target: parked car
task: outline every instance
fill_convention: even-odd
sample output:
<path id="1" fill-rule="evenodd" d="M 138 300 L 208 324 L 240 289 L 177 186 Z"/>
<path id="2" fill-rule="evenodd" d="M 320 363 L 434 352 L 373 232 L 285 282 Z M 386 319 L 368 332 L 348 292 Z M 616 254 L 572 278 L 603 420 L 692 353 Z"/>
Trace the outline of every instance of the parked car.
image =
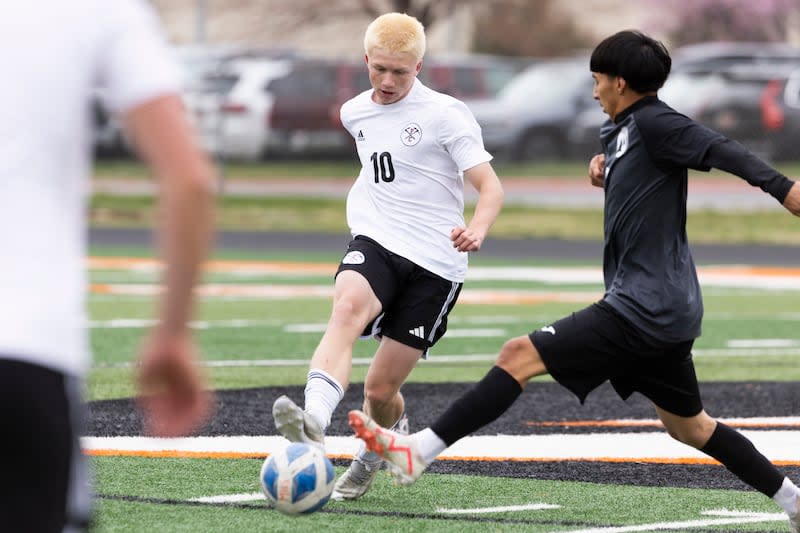
<path id="1" fill-rule="evenodd" d="M 495 97 L 504 86 L 517 74 L 532 63 L 534 59 L 481 55 L 440 55 L 425 58 L 419 78 L 425 85 L 439 92 L 450 95 L 461 100 L 486 99 Z"/>
<path id="2" fill-rule="evenodd" d="M 339 115 L 341 104 L 370 87 L 367 70 L 363 62 L 346 61 L 306 60 L 294 63 L 287 74 L 270 82 L 267 88 L 276 101 L 265 119 L 271 131 L 266 147 L 265 155 L 269 157 L 293 155 L 352 155 L 355 150 L 352 138 L 341 125 Z"/>
<path id="3" fill-rule="evenodd" d="M 370 87 L 367 69 L 362 61 L 312 59 L 295 57 L 280 61 L 270 60 L 238 59 L 226 62 L 213 74 L 206 77 L 198 90 L 192 91 L 187 100 L 202 129 L 206 147 L 224 157 L 234 159 L 280 158 L 302 156 L 351 156 L 355 151 L 352 139 L 340 124 L 339 108 L 347 100 Z M 431 87 L 464 99 L 491 97 L 519 69 L 518 62 L 484 57 L 436 57 L 425 60 L 420 78 Z"/>
<path id="4" fill-rule="evenodd" d="M 264 117 L 270 113 L 274 105 L 274 97 L 268 89 L 271 82 L 285 76 L 291 71 L 291 60 L 257 59 L 235 59 L 226 62 L 214 72 L 205 76 L 185 91 L 185 100 L 204 147 L 211 152 L 224 157 L 247 159 L 257 159 L 261 157 L 270 139 L 272 132 Z"/>
<path id="5" fill-rule="evenodd" d="M 673 59 L 672 72 L 692 72 L 696 73 L 722 71 L 741 64 L 760 65 L 772 65 L 776 66 L 796 64 L 800 58 L 800 48 L 786 43 L 778 42 L 736 42 L 714 41 L 683 46 L 676 49 L 672 55 Z"/>
<path id="6" fill-rule="evenodd" d="M 712 71 L 680 71 L 671 75 L 659 93 L 660 98 L 676 110 L 744 145 L 765 160 L 800 159 L 800 86 L 800 64 L 787 62 L 784 66 L 744 64 Z M 578 153 L 585 157 L 599 150 L 599 129 L 607 117 L 597 104 L 577 114 L 569 134 L 569 141 Z"/>
<path id="7" fill-rule="evenodd" d="M 772 125 L 774 130 L 780 134 L 776 136 L 774 156 L 774 160 L 785 160 L 800 161 L 800 99 L 800 67 L 788 73 L 785 77 L 773 78 L 765 89 L 761 99 L 762 115 L 767 122 L 767 126 Z"/>
<path id="8" fill-rule="evenodd" d="M 706 106 L 698 110 L 695 119 L 744 144 L 761 157 L 772 161 L 792 159 L 800 159 L 800 109 L 797 105 L 798 97 L 798 79 L 800 75 L 800 61 L 780 67 L 755 65 L 739 66 L 721 73 L 725 81 L 723 90 Z"/>
<path id="9" fill-rule="evenodd" d="M 481 127 L 484 143 L 488 151 L 498 156 L 519 160 L 563 159 L 571 156 L 567 135 L 576 114 L 592 103 L 592 81 L 587 57 L 564 59 L 539 61 L 518 74 L 505 85 L 494 99 L 467 102 Z"/>

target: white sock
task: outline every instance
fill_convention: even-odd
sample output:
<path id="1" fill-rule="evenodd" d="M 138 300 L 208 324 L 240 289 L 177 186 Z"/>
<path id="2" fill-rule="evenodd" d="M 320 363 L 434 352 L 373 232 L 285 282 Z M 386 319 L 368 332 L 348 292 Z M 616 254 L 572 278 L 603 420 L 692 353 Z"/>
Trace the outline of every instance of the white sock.
<path id="1" fill-rule="evenodd" d="M 439 454 L 445 450 L 447 446 L 443 440 L 430 428 L 426 428 L 421 431 L 414 434 L 414 436 L 417 442 L 418 450 L 423 460 L 427 464 L 432 463 Z"/>
<path id="2" fill-rule="evenodd" d="M 784 478 L 782 485 L 780 488 L 772 498 L 779 505 L 789 514 L 793 516 L 798 512 L 798 499 L 800 499 L 800 489 L 793 483 L 788 478 Z"/>
<path id="3" fill-rule="evenodd" d="M 324 433 L 330 424 L 332 414 L 340 402 L 344 395 L 344 390 L 340 383 L 328 373 L 319 369 L 310 369 L 307 375 L 307 383 L 305 389 L 305 411 L 315 419 Z"/>

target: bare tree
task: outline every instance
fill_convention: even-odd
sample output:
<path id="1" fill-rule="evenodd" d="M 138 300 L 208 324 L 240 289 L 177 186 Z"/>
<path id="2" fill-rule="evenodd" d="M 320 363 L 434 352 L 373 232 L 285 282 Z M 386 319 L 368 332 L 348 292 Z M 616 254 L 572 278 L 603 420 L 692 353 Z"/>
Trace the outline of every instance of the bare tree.
<path id="1" fill-rule="evenodd" d="M 508 55 L 535 56 L 542 57 L 566 55 L 593 45 L 593 38 L 583 32 L 567 14 L 557 8 L 557 2 L 553 0 L 494 0 L 486 3 L 477 9 L 474 50 L 480 52 Z"/>

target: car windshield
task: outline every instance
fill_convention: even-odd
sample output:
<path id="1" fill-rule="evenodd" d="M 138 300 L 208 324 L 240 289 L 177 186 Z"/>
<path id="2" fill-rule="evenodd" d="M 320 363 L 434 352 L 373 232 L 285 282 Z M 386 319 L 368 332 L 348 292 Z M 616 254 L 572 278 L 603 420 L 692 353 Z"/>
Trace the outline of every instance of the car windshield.
<path id="1" fill-rule="evenodd" d="M 511 105 L 528 107 L 533 104 L 542 107 L 558 105 L 568 99 L 580 96 L 580 91 L 590 87 L 591 74 L 588 69 L 588 65 L 584 67 L 575 63 L 557 63 L 552 64 L 539 64 L 523 72 L 510 81 L 498 94 L 499 99 Z"/>

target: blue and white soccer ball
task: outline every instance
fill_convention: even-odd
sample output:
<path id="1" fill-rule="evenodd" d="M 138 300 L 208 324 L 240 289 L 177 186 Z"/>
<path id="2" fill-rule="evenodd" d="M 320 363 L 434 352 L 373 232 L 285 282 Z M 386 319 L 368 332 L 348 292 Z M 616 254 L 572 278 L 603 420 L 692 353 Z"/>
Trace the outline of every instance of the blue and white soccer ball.
<path id="1" fill-rule="evenodd" d="M 281 512 L 288 515 L 308 514 L 317 511 L 325 505 L 332 494 L 335 478 L 334 467 L 321 448 L 303 443 L 293 443 L 269 456 L 262 465 L 260 476 L 261 487 L 268 500 Z"/>

